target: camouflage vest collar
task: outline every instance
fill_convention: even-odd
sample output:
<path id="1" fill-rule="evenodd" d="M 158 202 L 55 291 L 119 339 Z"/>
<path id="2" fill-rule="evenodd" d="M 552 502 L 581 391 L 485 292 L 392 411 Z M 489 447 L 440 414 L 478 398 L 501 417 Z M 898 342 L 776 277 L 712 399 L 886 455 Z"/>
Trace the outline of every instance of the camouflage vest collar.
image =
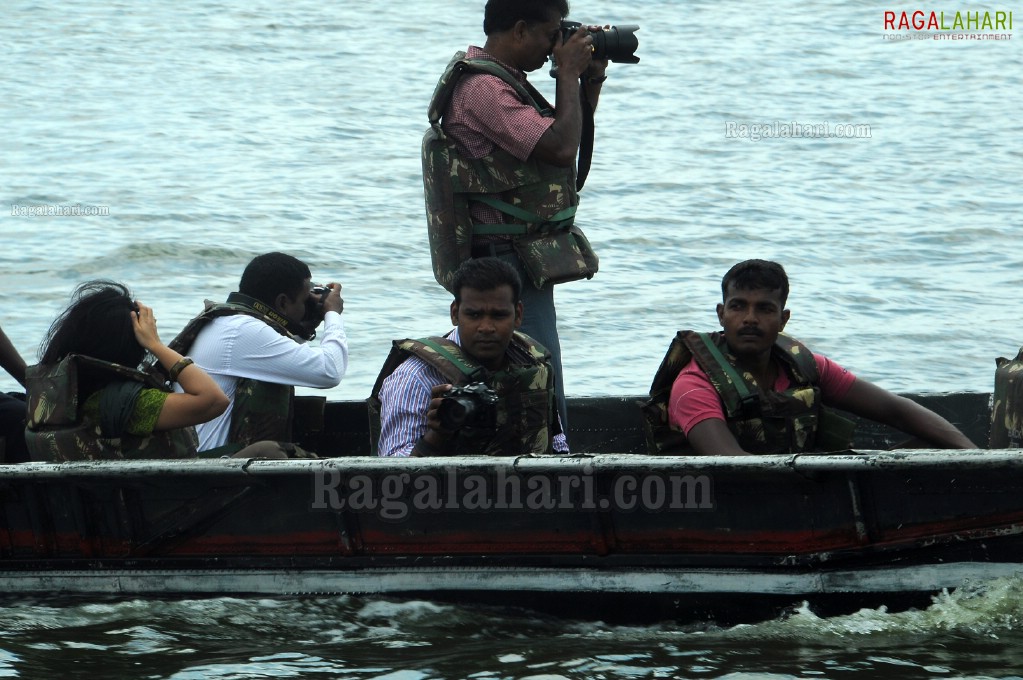
<path id="1" fill-rule="evenodd" d="M 301 342 L 302 338 L 291 332 L 288 326 L 279 322 L 273 317 L 269 316 L 255 306 L 238 301 L 234 296 L 238 296 L 242 298 L 252 299 L 237 293 L 232 293 L 226 303 L 217 303 L 207 300 L 204 304 L 204 311 L 189 321 L 185 327 L 167 346 L 182 354 L 187 354 L 199 333 L 207 325 L 216 317 L 244 314 L 261 320 L 283 336 L 291 338 L 297 342 Z M 284 319 L 280 314 L 274 316 Z M 264 303 L 259 304 L 265 307 Z"/>
<path id="2" fill-rule="evenodd" d="M 739 369 L 737 359 L 729 350 L 723 333 L 696 333 L 686 331 L 685 342 L 701 367 L 705 371 L 724 402 L 726 415 L 730 417 L 737 417 L 744 413 L 755 414 L 764 396 L 773 393 L 773 385 L 759 386 L 751 373 Z M 816 362 L 808 348 L 797 340 L 780 333 L 772 350 L 772 359 L 791 377 L 791 386 L 788 391 L 802 387 L 818 385 L 819 377 Z"/>
<path id="3" fill-rule="evenodd" d="M 752 453 L 794 453 L 814 450 L 816 443 L 817 427 L 821 405 L 818 372 L 815 359 L 805 346 L 789 336 L 779 335 L 772 350 L 772 358 L 791 378 L 790 386 L 783 391 L 773 391 L 773 385 L 760 386 L 749 372 L 741 370 L 735 357 L 730 353 L 723 333 L 691 333 L 686 336 L 686 343 L 700 367 L 704 370 L 720 396 L 725 408 L 726 423 L 742 448 Z"/>
<path id="4" fill-rule="evenodd" d="M 500 78 L 514 88 L 522 101 L 533 105 L 542 116 L 553 117 L 554 109 L 539 92 L 527 80 L 518 78 L 497 60 L 485 58 L 467 58 L 465 51 L 457 51 L 447 65 L 443 74 L 435 88 L 428 111 L 429 120 L 432 126 L 439 124 L 447 108 L 456 85 L 461 76 L 468 73 L 486 73 Z"/>
<path id="5" fill-rule="evenodd" d="M 293 320 L 281 314 L 265 303 L 255 298 L 237 292 L 233 292 L 228 295 L 227 303 L 250 310 L 261 316 L 268 324 L 275 326 L 275 330 L 283 329 L 288 334 L 306 340 L 312 340 L 315 336 L 315 332 L 307 329 L 298 321 Z"/>

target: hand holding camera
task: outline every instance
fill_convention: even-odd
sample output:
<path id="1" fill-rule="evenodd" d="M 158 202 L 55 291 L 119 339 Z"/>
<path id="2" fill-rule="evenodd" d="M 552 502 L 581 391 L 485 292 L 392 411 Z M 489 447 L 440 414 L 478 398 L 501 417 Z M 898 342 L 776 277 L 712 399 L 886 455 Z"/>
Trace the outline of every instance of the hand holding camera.
<path id="1" fill-rule="evenodd" d="M 340 283 L 332 282 L 326 285 L 316 284 L 310 288 L 310 294 L 305 303 L 305 313 L 300 324 L 309 332 L 314 331 L 323 320 L 326 312 L 334 311 L 340 314 L 343 310 L 343 300 L 340 296 L 342 287 Z"/>
<path id="2" fill-rule="evenodd" d="M 316 318 L 321 322 L 326 311 L 334 311 L 340 314 L 343 310 L 343 300 L 340 296 L 342 288 L 341 284 L 334 282 L 324 285 L 316 284 L 311 287 L 309 296 L 306 301 L 306 318 Z"/>
<path id="3" fill-rule="evenodd" d="M 339 313 L 343 313 L 344 302 L 341 297 L 342 285 L 336 282 L 332 282 L 324 286 L 318 287 L 322 289 L 326 287 L 326 294 L 322 296 L 322 305 L 324 312 L 329 311 L 333 311 Z"/>
<path id="4" fill-rule="evenodd" d="M 439 439 L 446 440 L 465 426 L 491 425 L 495 417 L 495 406 L 499 398 L 498 394 L 484 383 L 478 382 L 463 386 L 454 386 L 450 384 L 435 385 L 431 392 L 431 400 L 427 414 L 428 435 L 433 434 L 431 443 L 438 444 Z"/>
<path id="5" fill-rule="evenodd" d="M 593 55 L 593 41 L 590 33 L 586 30 L 573 30 L 569 32 L 562 30 L 562 41 L 556 41 L 552 51 L 553 62 L 556 69 L 551 72 L 556 77 L 566 77 L 573 80 L 577 79 L 589 68 Z"/>

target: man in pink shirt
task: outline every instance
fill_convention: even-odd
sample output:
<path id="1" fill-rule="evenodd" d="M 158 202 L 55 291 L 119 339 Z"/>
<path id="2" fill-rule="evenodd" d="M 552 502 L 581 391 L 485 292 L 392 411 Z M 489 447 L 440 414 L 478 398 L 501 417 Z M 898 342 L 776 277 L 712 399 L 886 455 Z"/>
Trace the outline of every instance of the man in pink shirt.
<path id="1" fill-rule="evenodd" d="M 821 416 L 824 407 L 831 407 L 892 426 L 919 439 L 921 445 L 937 448 L 976 448 L 975 444 L 944 418 L 911 400 L 892 393 L 855 376 L 823 355 L 812 353 L 804 345 L 782 333 L 791 313 L 785 308 L 789 287 L 787 276 L 780 264 L 762 260 L 749 260 L 733 266 L 722 280 L 723 301 L 716 306 L 722 332 L 710 334 L 680 331 L 650 388 L 654 403 L 660 396 L 670 429 L 684 434 L 689 447 L 698 454 L 781 453 L 831 449 L 825 442 Z"/>

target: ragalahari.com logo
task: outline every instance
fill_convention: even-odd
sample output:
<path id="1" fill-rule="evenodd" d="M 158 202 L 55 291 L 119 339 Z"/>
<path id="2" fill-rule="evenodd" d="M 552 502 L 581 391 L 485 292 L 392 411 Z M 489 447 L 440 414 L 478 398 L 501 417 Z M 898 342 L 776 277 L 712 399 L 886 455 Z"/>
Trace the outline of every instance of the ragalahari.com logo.
<path id="1" fill-rule="evenodd" d="M 903 11 L 884 10 L 884 38 L 890 40 L 924 39 L 943 40 L 1010 40 L 1012 36 L 1013 22 L 1013 11 L 933 11 L 925 10 Z"/>

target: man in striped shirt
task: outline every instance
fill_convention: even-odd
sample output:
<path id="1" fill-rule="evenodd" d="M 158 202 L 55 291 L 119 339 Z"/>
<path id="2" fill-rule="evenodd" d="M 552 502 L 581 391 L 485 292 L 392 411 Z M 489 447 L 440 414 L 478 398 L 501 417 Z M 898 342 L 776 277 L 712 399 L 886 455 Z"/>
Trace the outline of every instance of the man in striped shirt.
<path id="1" fill-rule="evenodd" d="M 455 274 L 455 298 L 450 307 L 450 318 L 456 327 L 443 337 L 397 341 L 378 379 L 372 398 L 379 405 L 381 431 L 377 451 L 380 456 L 429 456 L 459 454 L 521 455 L 528 453 L 568 452 L 554 405 L 550 354 L 526 335 L 515 331 L 522 323 L 521 280 L 513 267 L 499 258 L 468 259 Z M 463 384 L 482 381 L 495 390 L 499 399 L 494 409 L 502 414 L 486 423 L 455 429 L 446 426 L 439 414 L 444 395 L 456 383 Z"/>

